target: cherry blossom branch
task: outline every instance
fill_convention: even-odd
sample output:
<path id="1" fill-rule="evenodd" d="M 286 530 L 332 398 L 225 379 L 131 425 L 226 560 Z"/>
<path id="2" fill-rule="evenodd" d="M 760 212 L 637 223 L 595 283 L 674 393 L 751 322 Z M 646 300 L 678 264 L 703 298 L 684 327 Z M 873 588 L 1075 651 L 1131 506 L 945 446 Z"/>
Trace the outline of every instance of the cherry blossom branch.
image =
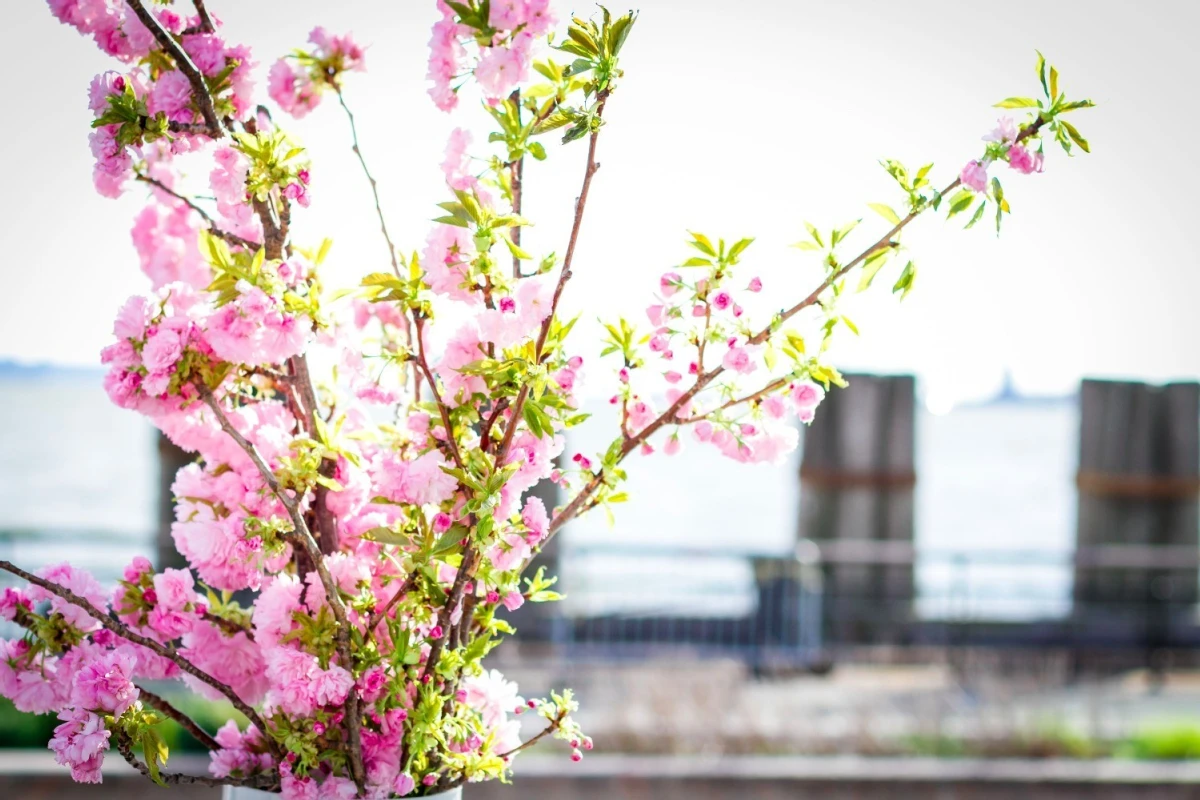
<path id="1" fill-rule="evenodd" d="M 157 780 L 166 785 L 197 785 L 213 787 L 222 786 L 236 786 L 267 790 L 271 790 L 278 787 L 279 781 L 276 774 L 261 774 L 238 778 L 233 777 L 219 778 L 172 773 L 159 772 Z M 128 739 L 119 729 L 113 738 L 119 752 L 125 760 L 145 777 L 155 780 L 148 766 L 136 756 Z"/>
<path id="2" fill-rule="evenodd" d="M 192 88 L 192 96 L 207 126 L 207 134 L 215 140 L 224 137 L 224 131 L 214 109 L 213 102 L 203 75 L 183 50 L 150 12 L 144 6 L 142 0 L 127 0 L 128 4 L 143 24 L 151 33 L 162 49 L 172 56 L 177 66 L 187 78 Z"/>
<path id="3" fill-rule="evenodd" d="M 765 328 L 749 338 L 747 343 L 753 345 L 762 344 L 777 330 L 780 324 L 805 309 L 817 303 L 822 295 L 838 280 L 880 250 L 894 246 L 894 237 L 931 206 L 926 204 L 912 211 L 875 242 L 850 261 L 832 273 L 805 298 L 782 312 Z M 615 462 L 620 462 L 672 419 L 681 424 L 696 420 L 678 420 L 678 413 L 716 378 L 725 371 L 721 364 L 710 370 L 699 374 L 694 384 L 652 422 L 635 435 L 625 438 Z M 599 469 L 572 499 L 551 520 L 548 535 L 537 548 L 537 552 L 569 521 L 591 506 L 589 502 L 604 481 L 604 469 Z M 1046 121 L 1040 117 L 1019 132 L 1015 141 L 1020 142 L 1036 134 Z M 961 180 L 956 178 L 939 193 L 943 197 L 960 186 Z M 763 390 L 742 400 L 753 399 L 767 390 Z M 528 566 L 531 559 L 526 561 L 524 566 Z"/>
<path id="4" fill-rule="evenodd" d="M 380 224 L 382 234 L 388 246 L 389 256 L 393 270 L 398 277 L 402 277 L 396 254 L 396 248 L 390 236 L 382 209 L 376 181 L 369 168 L 360 147 L 354 115 L 345 100 L 340 86 L 334 85 L 333 89 L 341 106 L 345 112 L 349 122 L 353 141 L 352 150 L 357 157 L 364 173 L 368 179 L 373 197 L 376 211 Z"/>
<path id="5" fill-rule="evenodd" d="M 350 624 L 347 610 L 340 593 L 340 589 L 329 572 L 322 553 L 301 512 L 297 499 L 289 496 L 258 453 L 256 448 L 230 423 L 210 389 L 200 381 L 195 384 L 206 403 L 215 414 L 222 429 L 247 453 L 274 494 L 286 508 L 293 524 L 295 537 L 299 539 L 319 576 L 336 622 L 335 642 L 343 668 L 353 670 L 353 661 L 349 635 Z M 357 689 L 351 688 L 346 697 L 346 723 L 350 738 L 350 756 L 351 772 L 360 789 L 365 779 L 361 748 L 361 720 L 359 714 Z"/>
<path id="6" fill-rule="evenodd" d="M 254 639 L 252 631 L 245 627 L 235 622 L 216 615 L 206 610 L 202 616 L 205 621 L 218 627 L 231 635 L 244 634 L 248 640 L 253 641 Z"/>
<path id="7" fill-rule="evenodd" d="M 5 560 L 0 560 L 0 569 L 11 573 L 82 609 L 106 629 L 131 642 L 142 646 L 154 653 L 173 662 L 183 671 L 217 690 L 229 700 L 233 706 L 265 733 L 268 729 L 256 711 L 242 700 L 233 689 L 197 667 L 188 659 L 171 646 L 162 644 L 138 633 L 125 624 L 103 612 L 85 598 L 57 584 L 28 572 Z M 278 757 L 278 751 L 273 740 L 269 736 L 265 737 L 274 754 Z"/>
<path id="8" fill-rule="evenodd" d="M 423 674 L 423 680 L 431 677 L 440 657 L 451 630 L 450 618 L 454 609 L 461 599 L 468 576 L 475 564 L 476 550 L 468 544 L 464 551 L 463 558 L 446 602 L 438 619 L 439 624 L 442 628 L 442 635 L 434 641 L 427 659 Z"/>
<path id="9" fill-rule="evenodd" d="M 576 199 L 574 217 L 562 268 L 552 299 L 550 311 L 542 323 L 535 347 L 535 363 L 540 364 L 544 356 L 544 349 L 551 325 L 556 316 L 558 306 L 566 284 L 572 276 L 571 269 L 592 180 L 600 165 L 596 160 L 597 143 L 600 131 L 598 126 L 590 135 L 586 166 L 579 196 Z M 522 416 L 523 406 L 528 394 L 528 381 L 522 386 L 512 407 L 511 422 L 506 430 L 503 442 L 497 454 L 496 464 L 502 464 Z M 609 93 L 607 89 L 598 94 L 596 116 L 597 120 L 601 119 Z"/>
<path id="10" fill-rule="evenodd" d="M 366 631 L 373 632 L 376 627 L 387 618 L 390 613 L 404 598 L 415 586 L 415 574 L 406 579 L 399 589 L 381 610 L 372 613 L 368 620 Z"/>
<path id="11" fill-rule="evenodd" d="M 215 26 L 211 17 L 206 8 L 204 0 L 191 0 L 194 6 L 200 19 L 200 28 L 203 33 L 211 33 L 215 32 Z"/>
<path id="12" fill-rule="evenodd" d="M 557 731 L 568 715 L 567 709 L 561 709 L 554 719 L 550 723 L 547 727 L 531 738 L 510 750 L 503 753 L 499 754 L 499 758 L 506 759 L 532 746 L 541 740 Z"/>
<path id="13" fill-rule="evenodd" d="M 183 712 L 178 709 L 167 700 L 159 695 L 143 687 L 139 686 L 140 699 L 158 711 L 176 722 L 189 733 L 201 744 L 210 751 L 221 749 L 219 743 L 198 724 Z"/>
<path id="14" fill-rule="evenodd" d="M 460 469 L 465 469 L 465 463 L 462 458 L 454 435 L 447 407 L 443 401 L 432 372 L 429 366 L 423 341 L 424 317 L 418 314 L 414 316 L 416 329 L 415 334 L 418 365 L 428 381 L 432 393 L 446 432 L 445 440 L 456 464 Z"/>
<path id="15" fill-rule="evenodd" d="M 201 216 L 212 234 L 234 245 L 240 246 L 251 251 L 257 251 L 262 245 L 223 230 L 218 227 L 215 220 L 200 206 L 190 198 L 173 190 L 158 180 L 142 173 L 135 174 L 136 180 L 146 183 L 184 203 L 190 208 Z"/>
<path id="16" fill-rule="evenodd" d="M 680 424 L 691 424 L 706 419 L 713 414 L 735 407 L 744 403 L 750 403 L 784 386 L 789 382 L 789 378 L 779 378 L 772 381 L 761 389 L 743 397 L 732 399 L 721 405 L 705 413 L 692 416 L 680 420 Z"/>

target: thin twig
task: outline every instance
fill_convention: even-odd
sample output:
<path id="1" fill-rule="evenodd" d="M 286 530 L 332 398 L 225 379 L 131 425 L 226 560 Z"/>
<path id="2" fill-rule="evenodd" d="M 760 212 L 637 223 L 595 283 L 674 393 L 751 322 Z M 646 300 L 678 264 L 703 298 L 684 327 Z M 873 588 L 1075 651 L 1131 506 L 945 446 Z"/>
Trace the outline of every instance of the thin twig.
<path id="1" fill-rule="evenodd" d="M 748 339 L 749 344 L 760 344 L 767 340 L 780 324 L 801 311 L 817 303 L 822 295 L 838 280 L 879 250 L 894 246 L 894 237 L 918 216 L 931 206 L 927 204 L 903 218 L 886 233 L 852 260 L 830 275 L 809 295 L 783 312 L 761 331 Z M 615 462 L 620 462 L 661 428 L 672 420 L 677 420 L 678 412 L 725 370 L 722 365 L 718 365 L 709 371 L 700 373 L 692 386 L 651 423 L 636 435 L 625 440 Z M 551 519 L 549 533 L 535 550 L 535 556 L 564 524 L 590 507 L 589 501 L 604 481 L 604 470 L 596 471 L 580 491 Z M 1016 141 L 1020 142 L 1036 134 L 1045 123 L 1044 119 L 1039 118 L 1019 132 Z M 944 196 L 961 185 L 961 180 L 955 179 L 939 193 Z M 532 556 L 524 565 L 531 563 Z"/>
<path id="2" fill-rule="evenodd" d="M 346 103 L 340 86 L 334 86 L 334 90 L 340 104 L 347 116 L 351 130 L 353 143 L 352 150 L 357 157 L 370 185 L 378 218 L 383 236 L 387 244 L 389 257 L 394 271 L 398 277 L 402 277 L 396 253 L 396 248 L 390 236 L 382 209 L 376 181 L 371 172 L 366 162 L 360 146 L 354 115 Z"/>
<path id="3" fill-rule="evenodd" d="M 431 389 L 445 429 L 446 435 L 445 440 L 449 447 L 454 460 L 458 467 L 465 470 L 465 463 L 462 458 L 457 445 L 447 407 L 442 399 L 432 372 L 428 363 L 423 341 L 423 325 L 424 317 L 416 316 L 415 321 L 415 335 L 417 347 L 418 363 Z"/>
<path id="4" fill-rule="evenodd" d="M 200 26 L 202 31 L 206 33 L 211 33 L 215 32 L 215 26 L 205 6 L 204 0 L 193 0 L 193 4 L 196 10 L 201 22 Z"/>
<path id="5" fill-rule="evenodd" d="M 162 772 L 160 770 L 158 778 L 161 783 L 167 785 L 197 785 L 213 787 L 222 786 L 236 786 L 267 790 L 278 788 L 279 782 L 277 774 L 260 774 L 239 778 L 233 777 L 219 778 Z M 113 738 L 117 748 L 124 759 L 145 777 L 154 780 L 149 767 L 136 756 L 126 736 L 119 730 Z"/>
<path id="6" fill-rule="evenodd" d="M 257 251 L 262 245 L 223 230 L 217 226 L 216 222 L 207 212 L 192 199 L 175 191 L 156 179 L 138 172 L 135 177 L 139 181 L 149 184 L 180 201 L 199 214 L 208 226 L 210 233 L 232 244 L 243 247 L 248 250 Z"/>
<path id="7" fill-rule="evenodd" d="M 5 560 L 0 560 L 0 568 L 38 586 L 85 611 L 102 626 L 123 638 L 175 663 L 183 671 L 219 691 L 265 735 L 268 729 L 259 714 L 241 699 L 233 689 L 197 667 L 192 662 L 169 645 L 164 645 L 138 633 L 125 624 L 101 611 L 88 600 L 57 584 L 35 575 Z M 273 751 L 278 755 L 273 738 L 264 736 Z"/>
<path id="8" fill-rule="evenodd" d="M 192 88 L 192 95 L 208 128 L 207 133 L 211 138 L 218 139 L 224 137 L 224 131 L 214 109 L 213 102 L 203 75 L 183 50 L 153 15 L 144 6 L 142 0 L 127 0 L 128 4 L 143 24 L 151 33 L 162 49 L 173 57 L 177 66 L 187 78 Z"/>
<path id="9" fill-rule="evenodd" d="M 220 744 L 197 723 L 163 697 L 139 685 L 139 697 L 150 706 L 172 719 L 187 731 L 202 745 L 210 751 L 221 749 Z"/>
<path id="10" fill-rule="evenodd" d="M 320 578 L 336 622 L 336 644 L 343 668 L 353 670 L 353 661 L 349 638 L 350 624 L 348 614 L 338 586 L 329 572 L 322 553 L 305 520 L 297 499 L 289 496 L 253 446 L 230 422 L 209 388 L 201 383 L 197 383 L 197 388 L 206 403 L 215 414 L 221 427 L 253 461 L 270 489 L 285 507 L 293 524 L 293 535 L 300 541 Z M 352 688 L 346 699 L 347 712 L 346 723 L 350 734 L 351 758 L 351 771 L 357 785 L 366 780 L 361 758 L 361 720 L 358 714 L 358 693 Z"/>
<path id="11" fill-rule="evenodd" d="M 562 268 L 552 299 L 550 311 L 542 323 L 535 347 L 535 363 L 540 364 L 544 354 L 544 347 L 562 295 L 566 285 L 572 276 L 571 269 L 592 180 L 600 165 L 596 160 L 597 141 L 600 131 L 599 126 L 590 135 L 586 166 L 579 196 L 576 200 L 574 217 Z M 507 453 L 517 426 L 522 416 L 523 406 L 528 394 L 528 383 L 524 383 L 512 408 L 511 420 L 497 455 L 496 464 L 502 464 Z M 598 97 L 596 118 L 602 117 L 609 91 L 603 90 Z"/>
<path id="12" fill-rule="evenodd" d="M 547 736 L 552 734 L 557 731 L 568 714 L 564 708 L 550 723 L 547 727 L 533 737 L 510 750 L 500 754 L 498 757 L 503 758 L 507 758 L 532 746 Z"/>

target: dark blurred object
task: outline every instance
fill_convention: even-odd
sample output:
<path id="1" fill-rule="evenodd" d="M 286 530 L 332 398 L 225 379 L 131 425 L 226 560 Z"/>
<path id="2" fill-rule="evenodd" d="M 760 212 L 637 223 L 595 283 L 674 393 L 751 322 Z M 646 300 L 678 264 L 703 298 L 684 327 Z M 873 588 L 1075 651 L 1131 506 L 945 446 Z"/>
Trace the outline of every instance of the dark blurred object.
<path id="1" fill-rule="evenodd" d="M 915 378 L 908 376 L 847 375 L 851 389 L 829 393 L 805 434 L 802 457 L 799 538 L 814 541 L 823 552 L 844 543 L 876 542 L 906 545 L 913 543 L 915 470 L 914 449 Z M 838 563 L 825 566 L 824 629 L 831 643 L 901 644 L 911 615 L 914 590 L 912 562 L 904 563 Z"/>
<path id="2" fill-rule="evenodd" d="M 1159 387 L 1140 383 L 1084 380 L 1081 393 L 1078 521 L 1074 594 L 1077 634 L 1088 642 L 1141 644 L 1152 662 L 1155 652 L 1176 642 L 1175 629 L 1194 626 L 1193 609 L 1197 601 L 1198 579 L 1196 564 L 1200 515 L 1196 498 L 1200 489 L 1200 383 L 1174 383 Z M 1145 567 L 1099 569 L 1089 562 L 1096 548 L 1112 549 L 1122 546 L 1137 551 L 1162 554 L 1162 559 L 1147 558 Z"/>
<path id="3" fill-rule="evenodd" d="M 175 519 L 175 506 L 172 486 L 178 471 L 195 460 L 195 456 L 182 450 L 174 444 L 160 431 L 157 435 L 157 447 L 159 458 L 159 479 L 157 509 L 156 554 L 156 569 L 161 570 L 168 567 L 177 568 L 188 568 L 186 560 L 178 551 L 171 535 L 171 527 Z"/>

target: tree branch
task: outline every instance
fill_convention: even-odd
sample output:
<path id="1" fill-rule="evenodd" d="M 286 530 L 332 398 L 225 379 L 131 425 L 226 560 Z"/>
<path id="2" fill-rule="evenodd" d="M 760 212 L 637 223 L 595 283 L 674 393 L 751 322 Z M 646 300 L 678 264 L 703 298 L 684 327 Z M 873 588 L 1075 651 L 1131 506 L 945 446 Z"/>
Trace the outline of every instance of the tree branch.
<path id="1" fill-rule="evenodd" d="M 205 6 L 204 0 L 193 0 L 193 4 L 201 21 L 200 27 L 203 32 L 211 34 L 215 32 L 215 26 Z"/>
<path id="2" fill-rule="evenodd" d="M 189 733 L 202 745 L 210 751 L 221 749 L 215 739 L 183 712 L 178 709 L 163 697 L 139 685 L 140 698 L 153 708 L 175 721 Z"/>
<path id="3" fill-rule="evenodd" d="M 568 713 L 564 708 L 550 723 L 547 727 L 533 737 L 510 750 L 500 754 L 499 757 L 506 759 L 517 753 L 526 749 L 532 746 L 542 739 L 558 730 Z"/>
<path id="4" fill-rule="evenodd" d="M 200 206 L 190 198 L 175 191 L 156 179 L 141 173 L 136 173 L 136 180 L 146 183 L 182 202 L 199 214 L 208 226 L 210 233 L 234 245 L 240 246 L 248 250 L 257 251 L 262 245 L 225 231 L 218 227 L 215 220 Z"/>
<path id="5" fill-rule="evenodd" d="M 239 778 L 230 777 L 219 778 L 160 772 L 159 779 L 164 785 L 197 785 L 213 787 L 222 786 L 238 786 L 266 790 L 272 790 L 278 787 L 279 781 L 276 774 L 262 774 Z M 153 780 L 150 770 L 134 753 L 129 740 L 118 730 L 113 738 L 118 750 L 125 760 L 145 777 Z"/>
<path id="6" fill-rule="evenodd" d="M 206 403 L 216 416 L 222 429 L 243 449 L 255 464 L 267 485 L 285 507 L 293 524 L 295 537 L 299 539 L 320 578 L 337 624 L 336 635 L 337 650 L 344 669 L 353 672 L 353 659 L 350 647 L 348 613 L 340 593 L 340 589 L 328 571 L 322 552 L 310 530 L 299 507 L 298 498 L 290 497 L 253 446 L 229 421 L 209 388 L 199 381 L 196 386 Z M 365 780 L 361 751 L 361 720 L 359 714 L 357 689 L 352 688 L 346 698 L 346 722 L 350 738 L 351 771 L 356 783 L 362 785 Z"/>
<path id="7" fill-rule="evenodd" d="M 373 197 L 376 213 L 379 220 L 381 231 L 387 245 L 389 257 L 393 270 L 398 277 L 402 277 L 396 253 L 396 248 L 390 236 L 382 209 L 376 181 L 370 170 L 360 147 L 354 115 L 345 100 L 340 86 L 333 86 L 334 90 L 341 106 L 345 112 L 349 122 L 353 141 L 352 150 L 357 157 L 362 169 L 368 180 Z"/>
<path id="8" fill-rule="evenodd" d="M 579 196 L 576 200 L 574 217 L 562 269 L 554 292 L 550 311 L 542 323 L 535 347 L 535 363 L 540 364 L 544 356 L 544 347 L 552 323 L 556 316 L 558 306 L 566 284 L 572 276 L 571 269 L 592 179 L 600 166 L 596 159 L 597 144 L 600 128 L 596 128 L 590 135 L 586 166 Z M 506 431 L 503 442 L 497 454 L 497 465 L 502 464 L 516 429 L 522 417 L 523 406 L 528 394 L 528 383 L 524 383 L 512 407 L 511 422 Z M 596 117 L 601 119 L 608 97 L 608 90 L 603 90 L 598 97 Z"/>
<path id="9" fill-rule="evenodd" d="M 462 458 L 455 439 L 447 407 L 443 401 L 428 362 L 423 342 L 423 327 L 424 317 L 415 315 L 415 334 L 418 357 L 418 364 L 426 378 L 432 392 L 446 432 L 446 441 L 451 451 L 454 461 L 459 468 L 465 470 L 465 463 Z"/>
<path id="10" fill-rule="evenodd" d="M 177 66 L 187 78 L 192 88 L 192 95 L 208 128 L 207 134 L 215 140 L 224 137 L 224 131 L 214 109 L 213 102 L 203 75 L 183 50 L 153 15 L 144 6 L 142 0 L 127 0 L 128 4 L 140 20 L 151 33 L 162 49 L 173 57 Z"/>
<path id="11" fill-rule="evenodd" d="M 197 667 L 174 648 L 139 634 L 128 626 L 96 608 L 90 601 L 59 585 L 28 572 L 5 560 L 0 560 L 0 568 L 17 576 L 84 610 L 102 626 L 121 637 L 175 663 L 183 671 L 212 687 L 229 699 L 233 706 L 264 732 L 264 737 L 278 758 L 278 753 L 273 740 L 267 733 L 268 729 L 259 714 L 241 699 L 233 689 Z"/>

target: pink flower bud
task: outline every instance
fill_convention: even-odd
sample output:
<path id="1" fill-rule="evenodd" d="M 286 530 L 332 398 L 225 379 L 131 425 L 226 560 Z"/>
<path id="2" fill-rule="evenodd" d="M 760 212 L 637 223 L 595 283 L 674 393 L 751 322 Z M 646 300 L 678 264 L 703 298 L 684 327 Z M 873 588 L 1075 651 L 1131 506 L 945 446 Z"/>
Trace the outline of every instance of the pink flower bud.
<path id="1" fill-rule="evenodd" d="M 500 596 L 498 592 L 494 590 L 492 590 L 487 593 L 486 599 L 489 604 L 494 604 L 499 602 Z"/>
<path id="2" fill-rule="evenodd" d="M 442 638 L 444 633 L 444 628 L 440 625 L 436 625 L 429 631 L 429 637 L 436 640 Z"/>
<path id="3" fill-rule="evenodd" d="M 313 733 L 318 736 L 320 736 L 324 734 L 326 730 L 325 725 L 318 721 L 314 723 L 313 728 Z"/>
<path id="4" fill-rule="evenodd" d="M 591 737 L 587 737 L 585 736 L 583 740 L 584 749 L 589 751 L 593 749 L 593 741 Z"/>
<path id="5" fill-rule="evenodd" d="M 430 773 L 425 775 L 422 779 L 422 784 L 426 786 L 431 786 L 438 782 L 438 777 L 435 773 Z"/>
<path id="6" fill-rule="evenodd" d="M 434 532 L 439 534 L 443 533 L 451 527 L 452 521 L 450 515 L 444 512 L 439 512 L 433 517 L 432 526 Z"/>
<path id="7" fill-rule="evenodd" d="M 572 751 L 570 758 L 572 762 L 578 763 L 582 760 L 583 756 L 582 752 L 577 749 Z"/>
<path id="8" fill-rule="evenodd" d="M 756 276 L 757 277 L 752 278 L 747 287 L 748 291 L 756 293 L 761 291 L 762 287 L 762 282 L 760 278 Z"/>

